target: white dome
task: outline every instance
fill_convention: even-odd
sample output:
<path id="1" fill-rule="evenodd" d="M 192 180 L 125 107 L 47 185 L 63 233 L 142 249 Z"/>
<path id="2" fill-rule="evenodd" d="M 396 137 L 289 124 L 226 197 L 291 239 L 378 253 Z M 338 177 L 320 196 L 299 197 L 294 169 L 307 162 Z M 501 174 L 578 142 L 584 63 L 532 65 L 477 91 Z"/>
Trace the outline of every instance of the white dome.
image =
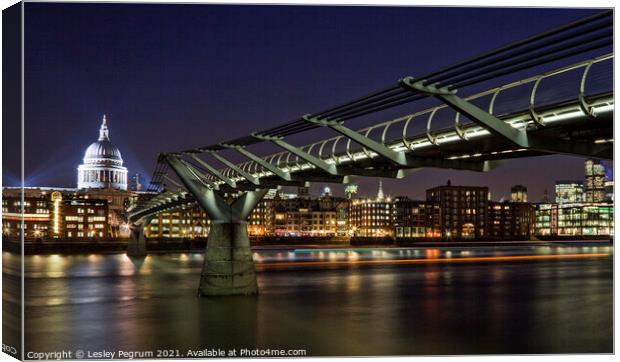
<path id="1" fill-rule="evenodd" d="M 87 149 L 84 156 L 83 160 L 85 164 L 97 164 L 101 163 L 110 162 L 114 164 L 120 163 L 122 165 L 123 162 L 120 151 L 108 140 L 101 141 L 97 141 L 91 144 Z"/>
<path id="2" fill-rule="evenodd" d="M 83 164 L 78 167 L 78 188 L 113 188 L 127 190 L 127 170 L 123 165 L 123 160 L 120 151 L 109 141 L 109 131 L 107 125 L 107 120 L 104 114 L 99 134 L 99 138 L 86 149 L 83 160 Z"/>

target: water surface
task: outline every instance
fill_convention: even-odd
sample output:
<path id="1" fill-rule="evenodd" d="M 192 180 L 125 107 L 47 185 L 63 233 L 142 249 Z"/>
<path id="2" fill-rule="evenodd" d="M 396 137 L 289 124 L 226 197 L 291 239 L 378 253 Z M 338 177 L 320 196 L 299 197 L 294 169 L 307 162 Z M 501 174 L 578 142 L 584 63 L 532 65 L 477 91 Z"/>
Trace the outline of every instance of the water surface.
<path id="1" fill-rule="evenodd" d="M 202 262 L 201 254 L 150 255 L 145 258 L 130 258 L 124 255 L 26 256 L 26 351 L 44 352 L 62 349 L 96 351 L 174 349 L 183 354 L 189 349 L 236 348 L 305 349 L 308 355 L 371 355 L 612 352 L 613 323 L 612 246 L 485 247 L 324 250 L 259 250 L 253 255 L 257 264 L 260 295 L 253 297 L 197 298 L 196 293 Z M 5 266 L 13 261 L 11 255 L 4 253 Z M 533 257 L 512 260 L 513 255 Z M 445 262 L 458 257 L 468 261 Z"/>

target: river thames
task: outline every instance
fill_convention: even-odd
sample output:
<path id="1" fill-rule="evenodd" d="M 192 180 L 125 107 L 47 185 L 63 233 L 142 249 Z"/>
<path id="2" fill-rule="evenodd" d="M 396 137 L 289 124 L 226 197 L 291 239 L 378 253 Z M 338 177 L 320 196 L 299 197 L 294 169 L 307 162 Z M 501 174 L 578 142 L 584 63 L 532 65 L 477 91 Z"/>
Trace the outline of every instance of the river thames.
<path id="1" fill-rule="evenodd" d="M 307 356 L 539 353 L 611 353 L 613 349 L 613 247 L 608 244 L 582 245 L 565 244 L 549 246 L 495 246 L 419 248 L 305 249 L 258 249 L 254 253 L 261 295 L 253 297 L 196 298 L 196 291 L 203 259 L 200 253 L 150 255 L 145 258 L 130 258 L 123 254 L 95 255 L 35 255 L 26 257 L 25 350 L 40 353 L 61 350 L 81 350 L 90 353 L 117 351 L 144 351 L 171 350 L 181 358 L 191 350 L 218 349 L 301 349 Z M 5 272 L 18 261 L 10 255 L 3 253 Z"/>

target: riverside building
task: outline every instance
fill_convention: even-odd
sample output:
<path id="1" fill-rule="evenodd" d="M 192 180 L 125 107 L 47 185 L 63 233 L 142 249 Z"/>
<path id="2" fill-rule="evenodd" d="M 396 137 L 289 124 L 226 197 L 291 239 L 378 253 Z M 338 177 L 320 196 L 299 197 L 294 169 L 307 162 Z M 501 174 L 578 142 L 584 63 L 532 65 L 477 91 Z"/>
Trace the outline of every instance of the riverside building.
<path id="1" fill-rule="evenodd" d="M 372 199 L 355 199 L 351 201 L 349 212 L 350 236 L 359 237 L 392 237 L 394 234 L 394 221 L 395 213 L 394 204 L 390 198 L 385 196 L 382 187 L 382 181 L 380 181 L 376 198 Z"/>
<path id="2" fill-rule="evenodd" d="M 560 181 L 556 181 L 555 186 L 555 202 L 560 204 L 565 203 L 579 203 L 584 201 L 584 186 L 582 181 L 574 180 L 562 180 Z"/>
<path id="3" fill-rule="evenodd" d="M 109 224 L 107 200 L 79 197 L 69 189 L 24 189 L 24 201 L 22 210 L 21 193 L 21 188 L 4 188 L 3 193 L 3 215 L 2 219 L 3 225 L 3 236 L 14 239 L 19 238 L 23 235 L 25 240 L 82 239 L 88 240 L 109 238 L 112 231 Z"/>
<path id="4" fill-rule="evenodd" d="M 495 240 L 529 240 L 534 233 L 535 211 L 534 205 L 523 202 L 501 202 L 489 201 L 488 214 L 488 218 L 489 238 Z"/>
<path id="5" fill-rule="evenodd" d="M 439 205 L 431 203 L 426 201 L 412 200 L 407 197 L 396 197 L 394 205 L 395 212 L 394 231 L 395 238 L 429 238 L 436 239 L 441 237 L 441 211 Z"/>
<path id="6" fill-rule="evenodd" d="M 490 196 L 488 187 L 464 186 L 453 186 L 449 180 L 446 185 L 435 187 L 426 191 L 427 201 L 440 207 L 442 239 L 477 239 L 486 238 L 488 234 L 488 204 Z"/>
<path id="7" fill-rule="evenodd" d="M 538 237 L 583 237 L 587 238 L 592 237 L 609 237 L 614 235 L 614 226 L 613 222 L 614 208 L 613 204 L 607 203 L 565 203 L 561 204 L 553 203 L 541 203 L 536 206 L 535 217 L 535 235 Z"/>
<path id="8" fill-rule="evenodd" d="M 584 190 L 585 194 L 584 201 L 588 203 L 599 203 L 605 201 L 605 183 L 606 179 L 605 168 L 600 160 L 589 159 L 584 162 L 585 170 L 585 177 Z"/>

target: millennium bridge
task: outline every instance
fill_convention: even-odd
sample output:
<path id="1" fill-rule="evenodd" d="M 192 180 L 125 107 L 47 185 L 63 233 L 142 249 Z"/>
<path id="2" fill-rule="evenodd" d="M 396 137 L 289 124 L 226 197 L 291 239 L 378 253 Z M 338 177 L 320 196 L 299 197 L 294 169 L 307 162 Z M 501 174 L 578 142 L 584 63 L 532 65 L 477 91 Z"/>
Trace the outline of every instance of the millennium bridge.
<path id="1" fill-rule="evenodd" d="M 389 87 L 321 111 L 307 114 L 282 125 L 211 145 L 160 153 L 148 191 L 130 211 L 132 238 L 128 248 L 128 255 L 144 255 L 146 251 L 144 228 L 158 213 L 197 204 L 208 213 L 211 223 L 198 295 L 256 294 L 258 290 L 246 222 L 248 216 L 268 190 L 282 186 L 308 186 L 311 182 L 349 183 L 360 177 L 385 177 L 401 179 L 422 168 L 438 168 L 486 172 L 517 158 L 561 154 L 603 159 L 613 159 L 613 12 L 605 11 L 506 45 L 427 74 L 403 77 Z M 359 129 L 354 128 L 353 121 L 368 120 L 369 116 L 390 119 Z M 265 145 L 278 148 L 278 153 L 264 153 Z M 318 139 L 301 145 L 291 139 Z M 391 112 L 403 112 L 395 118 Z"/>

